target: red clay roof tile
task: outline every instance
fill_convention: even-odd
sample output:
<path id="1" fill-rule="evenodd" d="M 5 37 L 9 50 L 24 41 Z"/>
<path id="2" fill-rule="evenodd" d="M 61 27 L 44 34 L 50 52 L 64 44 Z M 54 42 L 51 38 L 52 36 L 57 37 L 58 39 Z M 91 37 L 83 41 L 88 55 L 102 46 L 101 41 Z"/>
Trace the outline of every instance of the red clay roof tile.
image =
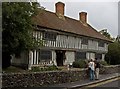
<path id="1" fill-rule="evenodd" d="M 111 41 L 104 36 L 98 32 L 91 26 L 88 24 L 83 24 L 81 21 L 70 18 L 66 16 L 61 17 L 61 20 L 59 17 L 56 13 L 50 12 L 45 10 L 45 11 L 42 12 L 37 15 L 38 16 L 33 17 L 33 22 L 34 20 L 35 24 L 43 27 L 50 28 L 63 31 L 68 32 L 74 33 L 75 34 L 82 35 L 95 38 L 101 39 L 107 41 Z"/>

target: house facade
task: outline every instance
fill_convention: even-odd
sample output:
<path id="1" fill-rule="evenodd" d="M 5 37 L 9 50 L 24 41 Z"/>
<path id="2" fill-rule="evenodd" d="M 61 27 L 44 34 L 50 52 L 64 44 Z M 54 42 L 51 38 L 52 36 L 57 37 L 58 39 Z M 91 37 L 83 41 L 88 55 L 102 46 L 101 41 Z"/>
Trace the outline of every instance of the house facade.
<path id="1" fill-rule="evenodd" d="M 43 45 L 36 49 L 34 49 L 28 52 L 25 52 L 21 54 L 21 58 L 13 58 L 12 61 L 13 64 L 26 64 L 31 67 L 31 66 L 42 65 L 46 65 L 53 64 L 53 63 L 58 66 L 62 66 L 67 65 L 74 62 L 74 61 L 88 59 L 94 59 L 96 58 L 100 60 L 104 60 L 105 54 L 107 53 L 108 49 L 108 45 L 110 42 L 111 41 L 98 32 L 91 26 L 87 23 L 87 13 L 85 12 L 80 12 L 79 15 L 80 20 L 73 19 L 64 15 L 64 10 L 65 4 L 61 2 L 59 2 L 55 4 L 56 8 L 56 12 L 55 13 L 48 11 L 45 10 L 43 11 L 33 18 L 33 20 L 35 23 L 35 29 L 33 33 L 33 38 L 37 40 L 39 46 L 41 40 Z"/>

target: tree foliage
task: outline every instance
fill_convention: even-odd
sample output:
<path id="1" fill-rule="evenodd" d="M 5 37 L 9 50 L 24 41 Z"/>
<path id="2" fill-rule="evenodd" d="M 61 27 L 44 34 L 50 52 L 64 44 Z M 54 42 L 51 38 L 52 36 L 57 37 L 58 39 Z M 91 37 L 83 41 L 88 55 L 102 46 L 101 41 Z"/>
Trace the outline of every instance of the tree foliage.
<path id="1" fill-rule="evenodd" d="M 120 43 L 116 41 L 115 42 L 110 44 L 108 47 L 108 53 L 106 55 L 105 59 L 108 63 L 113 65 L 120 64 Z"/>
<path id="2" fill-rule="evenodd" d="M 116 38 L 116 40 L 119 44 L 120 42 L 120 36 L 119 34 Z"/>
<path id="3" fill-rule="evenodd" d="M 108 31 L 107 33 L 107 29 L 104 29 L 99 32 L 106 37 L 111 40 L 114 40 L 114 37 L 113 39 Z"/>
<path id="4" fill-rule="evenodd" d="M 112 65 L 120 64 L 120 42 L 119 38 L 120 38 L 118 35 L 116 39 L 111 37 L 111 36 L 107 31 L 107 29 L 104 29 L 99 32 L 109 39 L 115 42 L 114 43 L 109 44 L 108 48 L 108 52 L 105 57 L 105 59 L 107 62 L 108 63 Z"/>
<path id="5" fill-rule="evenodd" d="M 39 3 L 33 2 L 35 3 L 25 2 L 3 2 L 2 5 L 2 44 L 3 62 L 8 59 L 10 58 L 9 55 L 14 54 L 18 54 L 23 51 L 26 50 L 30 49 L 32 46 L 32 31 L 33 27 L 33 23 L 31 18 L 35 15 L 37 14 L 37 4 Z"/>
<path id="6" fill-rule="evenodd" d="M 3 40 L 2 38 L 3 42 L 3 52 L 9 52 L 11 54 L 18 52 L 20 52 L 25 49 L 29 49 L 27 48 L 31 47 L 32 42 L 31 40 L 32 38 L 30 32 L 31 34 L 32 28 L 32 24 L 33 24 L 31 20 L 31 18 L 34 14 L 35 16 L 36 10 L 36 5 L 35 7 L 36 2 L 35 4 L 34 2 L 32 6 L 29 2 L 24 3 L 22 2 L 4 2 L 2 5 L 2 26 L 3 30 L 2 32 Z"/>

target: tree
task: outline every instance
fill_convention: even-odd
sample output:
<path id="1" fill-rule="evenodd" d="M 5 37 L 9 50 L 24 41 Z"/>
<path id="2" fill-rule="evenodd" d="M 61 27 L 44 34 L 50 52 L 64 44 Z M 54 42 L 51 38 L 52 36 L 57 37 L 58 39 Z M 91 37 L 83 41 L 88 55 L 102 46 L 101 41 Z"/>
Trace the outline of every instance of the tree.
<path id="1" fill-rule="evenodd" d="M 111 37 L 110 33 L 107 32 L 107 29 L 104 29 L 100 31 L 100 33 L 109 39 L 114 41 L 114 38 Z"/>
<path id="2" fill-rule="evenodd" d="M 119 34 L 116 38 L 116 40 L 119 44 L 120 42 L 120 36 Z"/>
<path id="3" fill-rule="evenodd" d="M 2 60 L 3 68 L 6 67 L 8 67 L 10 64 L 10 59 L 11 59 L 10 55 L 15 54 L 17 55 L 21 53 L 22 51 L 31 49 L 33 44 L 32 38 L 31 34 L 32 36 L 33 27 L 33 23 L 31 19 L 33 16 L 37 14 L 37 7 L 38 3 L 34 2 L 35 3 L 25 2 L 3 2 L 2 5 Z"/>
<path id="4" fill-rule="evenodd" d="M 118 35 L 116 39 L 111 37 L 111 36 L 107 31 L 107 29 L 104 29 L 99 32 L 104 35 L 106 37 L 112 41 L 114 42 L 110 44 L 109 44 L 108 48 L 108 52 L 105 56 L 105 60 L 108 61 L 106 62 L 112 65 L 120 64 L 120 42 L 119 38 L 120 38 Z"/>
<path id="5" fill-rule="evenodd" d="M 106 55 L 105 59 L 109 64 L 113 65 L 120 64 L 120 43 L 116 41 L 115 42 L 110 44 L 108 47 L 108 53 Z"/>

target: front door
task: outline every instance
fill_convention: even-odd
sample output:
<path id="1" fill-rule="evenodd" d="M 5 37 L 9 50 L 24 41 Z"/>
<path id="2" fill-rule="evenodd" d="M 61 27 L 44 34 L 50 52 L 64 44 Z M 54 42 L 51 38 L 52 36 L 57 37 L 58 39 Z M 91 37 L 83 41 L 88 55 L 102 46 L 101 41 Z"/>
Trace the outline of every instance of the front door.
<path id="1" fill-rule="evenodd" d="M 56 50 L 56 58 L 57 66 L 63 66 L 63 63 L 65 59 L 65 51 L 61 50 Z"/>

